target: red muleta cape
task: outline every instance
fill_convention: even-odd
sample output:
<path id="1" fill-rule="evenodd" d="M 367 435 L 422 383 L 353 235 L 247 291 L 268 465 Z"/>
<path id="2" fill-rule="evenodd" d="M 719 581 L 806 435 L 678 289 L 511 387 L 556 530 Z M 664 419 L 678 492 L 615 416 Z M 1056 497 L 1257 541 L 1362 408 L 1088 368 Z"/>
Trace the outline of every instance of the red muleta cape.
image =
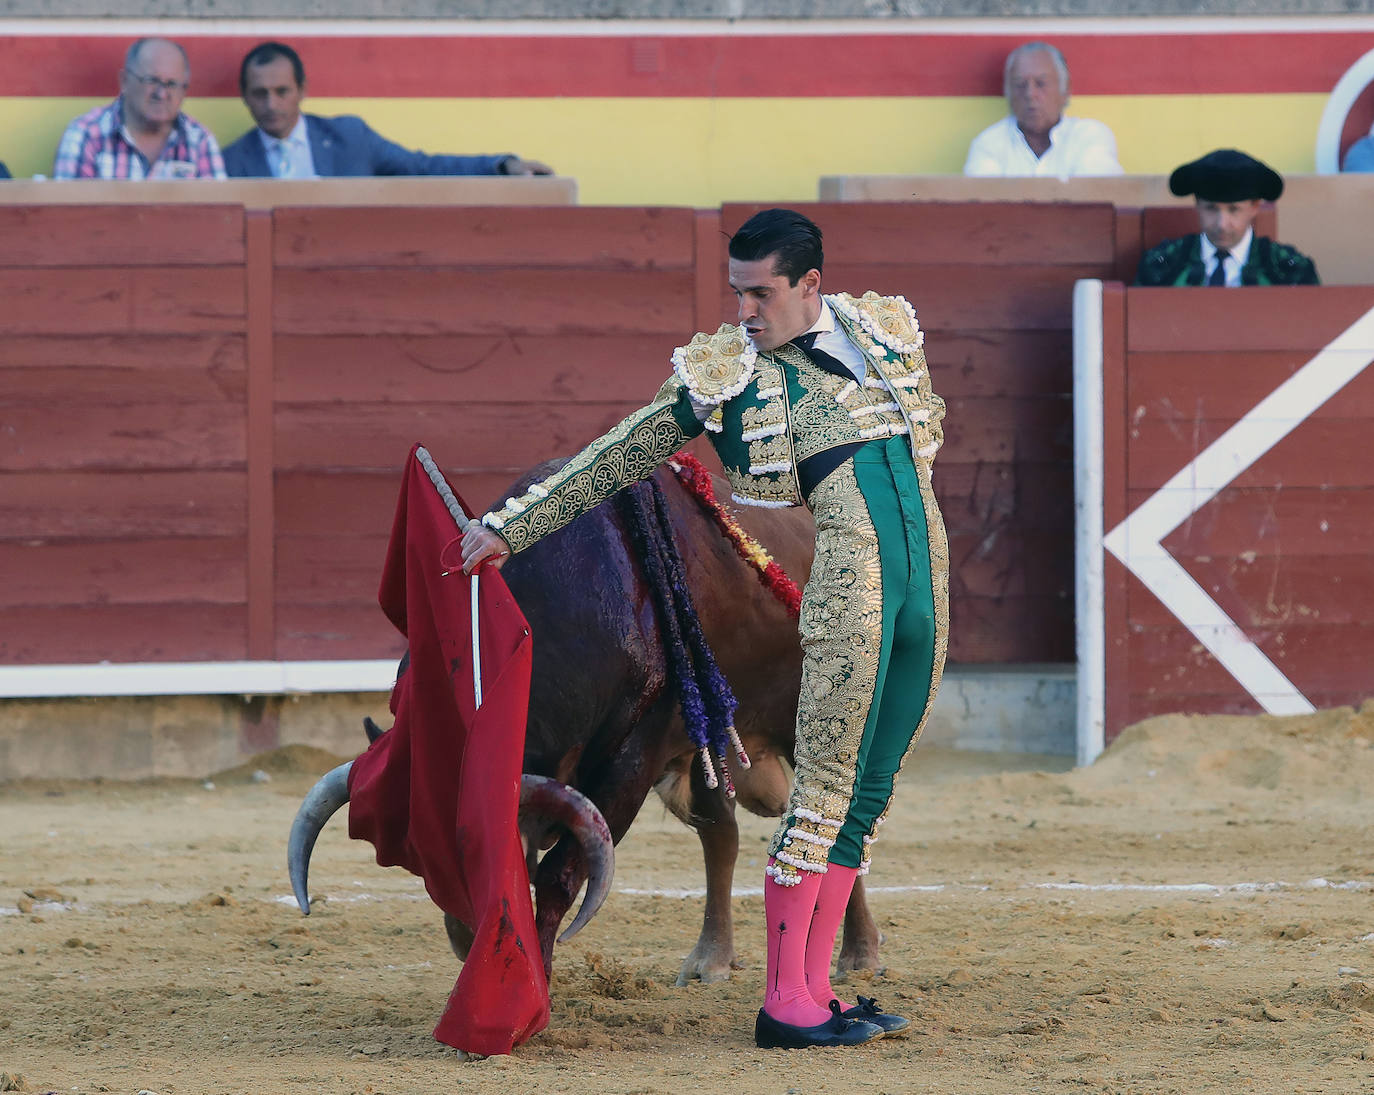
<path id="1" fill-rule="evenodd" d="M 475 939 L 434 1033 L 438 1041 L 484 1055 L 506 1054 L 549 1024 L 549 1001 L 517 823 L 531 663 L 531 639 L 527 623 L 498 572 L 482 570 L 478 593 L 483 706 L 474 709 L 470 579 L 462 574 L 457 525 L 412 449 L 399 499 L 379 595 L 382 610 L 407 639 L 411 663 L 392 693 L 395 725 L 354 762 L 350 775 L 349 834 L 374 843 L 381 866 L 400 865 L 423 878 L 432 901 L 473 930 Z"/>

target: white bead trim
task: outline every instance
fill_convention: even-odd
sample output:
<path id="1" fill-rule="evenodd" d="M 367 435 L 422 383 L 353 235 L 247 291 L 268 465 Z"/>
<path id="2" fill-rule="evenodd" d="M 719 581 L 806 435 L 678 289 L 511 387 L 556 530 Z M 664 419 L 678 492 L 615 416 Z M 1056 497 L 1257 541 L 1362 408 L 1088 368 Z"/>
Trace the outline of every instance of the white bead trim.
<path id="1" fill-rule="evenodd" d="M 851 380 L 834 396 L 835 400 L 837 404 L 843 405 L 846 400 L 857 390 L 858 386 L 857 381 Z"/>
<path id="2" fill-rule="evenodd" d="M 693 375 L 687 366 L 686 346 L 680 347 L 674 350 L 671 359 L 675 373 L 697 402 L 717 406 L 740 394 L 752 379 L 754 371 L 753 366 L 757 358 L 757 351 L 751 340 L 745 338 L 746 348 L 738 357 L 743 368 L 737 381 L 717 394 L 708 396 L 698 391 L 693 382 Z"/>
<path id="3" fill-rule="evenodd" d="M 798 807 L 792 811 L 793 815 L 798 818 L 839 830 L 844 824 L 843 819 L 831 819 L 826 817 L 818 812 L 805 807 Z"/>
<path id="4" fill-rule="evenodd" d="M 488 513 L 482 517 L 482 524 L 495 530 L 501 530 L 504 526 L 504 520 L 494 513 Z"/>
<path id="5" fill-rule="evenodd" d="M 786 834 L 788 838 L 793 838 L 818 847 L 827 848 L 832 847 L 836 841 L 832 838 L 828 839 L 795 827 L 789 829 Z"/>
<path id="6" fill-rule="evenodd" d="M 769 399 L 782 396 L 784 393 L 782 387 L 773 387 L 768 389 L 760 388 L 757 393 L 758 397 L 762 399 Z"/>
<path id="7" fill-rule="evenodd" d="M 825 873 L 824 865 L 816 865 L 805 860 L 796 858 L 785 852 L 780 851 L 774 854 L 773 858 L 779 862 L 787 864 L 797 869 L 819 874 Z M 775 873 L 773 877 L 778 877 Z"/>
<path id="8" fill-rule="evenodd" d="M 797 503 L 786 501 L 756 499 L 740 495 L 733 491 L 731 497 L 735 503 L 762 508 L 793 508 Z"/>
<path id="9" fill-rule="evenodd" d="M 748 472 L 752 475 L 758 475 L 776 472 L 784 472 L 792 470 L 793 466 L 790 461 L 778 461 L 761 464 L 751 464 Z"/>
<path id="10" fill-rule="evenodd" d="M 940 448 L 939 442 L 932 441 L 921 447 L 917 450 L 917 455 L 924 459 L 928 460 L 934 457 Z"/>
<path id="11" fill-rule="evenodd" d="M 873 404 L 857 408 L 849 412 L 851 417 L 856 419 L 877 414 L 899 411 L 901 408 L 897 402 L 887 402 L 880 404 Z"/>
<path id="12" fill-rule="evenodd" d="M 852 321 L 858 323 L 874 341 L 895 351 L 899 354 L 913 353 L 923 345 L 924 335 L 917 322 L 915 310 L 902 296 L 890 297 L 904 308 L 916 333 L 916 340 L 911 343 L 904 343 L 894 335 L 888 332 L 852 304 L 838 296 L 827 296 L 823 297 L 831 307 L 839 311 Z"/>
<path id="13" fill-rule="evenodd" d="M 767 437 L 783 435 L 786 431 L 786 422 L 780 422 L 758 427 L 749 431 L 741 433 L 741 440 L 745 442 L 760 440 Z"/>

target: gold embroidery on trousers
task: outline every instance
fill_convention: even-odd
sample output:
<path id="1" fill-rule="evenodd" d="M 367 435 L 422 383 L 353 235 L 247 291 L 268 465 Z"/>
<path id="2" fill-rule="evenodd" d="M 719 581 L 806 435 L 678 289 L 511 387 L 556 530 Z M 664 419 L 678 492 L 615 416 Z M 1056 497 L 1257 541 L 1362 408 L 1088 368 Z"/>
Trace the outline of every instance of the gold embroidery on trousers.
<path id="1" fill-rule="evenodd" d="M 933 489 L 930 468 L 927 462 L 918 459 L 915 463 L 926 518 L 932 588 L 935 632 L 930 689 L 927 700 L 909 746 L 894 776 L 894 788 L 907 759 L 923 732 L 930 715 L 941 681 L 949 644 L 949 576 L 950 564 L 947 534 Z M 863 842 L 860 872 L 867 873 L 871 857 L 871 846 L 890 809 L 892 797 L 888 801 Z"/>
<path id="2" fill-rule="evenodd" d="M 777 862 L 774 880 L 786 886 L 799 880 L 799 871 L 825 872 L 830 849 L 851 805 L 858 755 L 875 690 L 882 643 L 882 577 L 878 540 L 851 463 L 845 461 L 813 490 L 809 501 L 816 523 L 815 561 L 803 597 L 799 627 L 803 652 L 803 669 L 797 716 L 795 781 L 787 813 L 768 849 Z"/>

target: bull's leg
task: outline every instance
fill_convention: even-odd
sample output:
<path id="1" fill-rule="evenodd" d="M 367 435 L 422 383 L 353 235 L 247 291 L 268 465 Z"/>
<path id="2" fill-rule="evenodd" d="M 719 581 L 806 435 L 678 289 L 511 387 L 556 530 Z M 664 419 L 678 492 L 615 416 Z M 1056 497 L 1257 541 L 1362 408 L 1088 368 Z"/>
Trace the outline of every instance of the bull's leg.
<path id="1" fill-rule="evenodd" d="M 867 904 L 863 877 L 859 876 L 855 882 L 846 911 L 842 946 L 837 961 L 837 973 L 843 973 L 856 970 L 871 970 L 880 974 L 884 972 L 879 953 L 883 937 L 876 925 Z"/>
<path id="2" fill-rule="evenodd" d="M 628 737 L 612 761 L 597 770 L 595 779 L 585 778 L 580 789 L 600 811 L 610 831 L 613 841 L 618 844 L 642 806 L 653 782 L 649 773 L 660 770 L 643 762 L 648 750 L 644 739 L 646 719 Z M 565 834 L 540 861 L 533 879 L 535 895 L 535 922 L 546 974 L 551 977 L 553 948 L 560 924 L 573 903 L 588 873 L 576 841 Z"/>
<path id="3" fill-rule="evenodd" d="M 686 957 L 676 983 L 679 987 L 696 978 L 708 983 L 727 979 L 733 969 L 741 968 L 734 946 L 732 907 L 732 883 L 739 847 L 739 830 L 734 814 L 734 800 L 728 799 L 720 788 L 712 790 L 706 787 L 699 764 L 692 763 L 692 803 L 693 825 L 702 844 L 705 865 L 706 889 L 705 912 L 701 934 L 694 948 Z"/>
<path id="4" fill-rule="evenodd" d="M 553 949 L 560 924 L 571 907 L 586 877 L 586 869 L 575 841 L 565 835 L 540 861 L 534 877 L 535 923 L 546 977 L 552 978 Z"/>
<path id="5" fill-rule="evenodd" d="M 459 920 L 448 913 L 443 913 L 444 924 L 451 948 L 460 962 L 466 961 L 475 937 L 473 932 Z"/>

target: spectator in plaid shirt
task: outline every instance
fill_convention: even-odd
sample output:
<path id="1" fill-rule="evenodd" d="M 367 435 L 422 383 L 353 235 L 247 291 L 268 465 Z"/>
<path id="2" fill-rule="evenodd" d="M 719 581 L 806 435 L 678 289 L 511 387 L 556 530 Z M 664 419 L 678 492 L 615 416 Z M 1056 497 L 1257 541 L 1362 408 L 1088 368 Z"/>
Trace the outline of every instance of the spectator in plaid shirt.
<path id="1" fill-rule="evenodd" d="M 191 75 L 184 48 L 167 39 L 143 38 L 129 47 L 120 76 L 121 95 L 108 106 L 96 108 L 71 122 L 64 133 L 57 152 L 53 173 L 55 179 L 97 178 L 106 179 L 226 178 L 220 147 L 211 133 L 180 110 Z"/>

